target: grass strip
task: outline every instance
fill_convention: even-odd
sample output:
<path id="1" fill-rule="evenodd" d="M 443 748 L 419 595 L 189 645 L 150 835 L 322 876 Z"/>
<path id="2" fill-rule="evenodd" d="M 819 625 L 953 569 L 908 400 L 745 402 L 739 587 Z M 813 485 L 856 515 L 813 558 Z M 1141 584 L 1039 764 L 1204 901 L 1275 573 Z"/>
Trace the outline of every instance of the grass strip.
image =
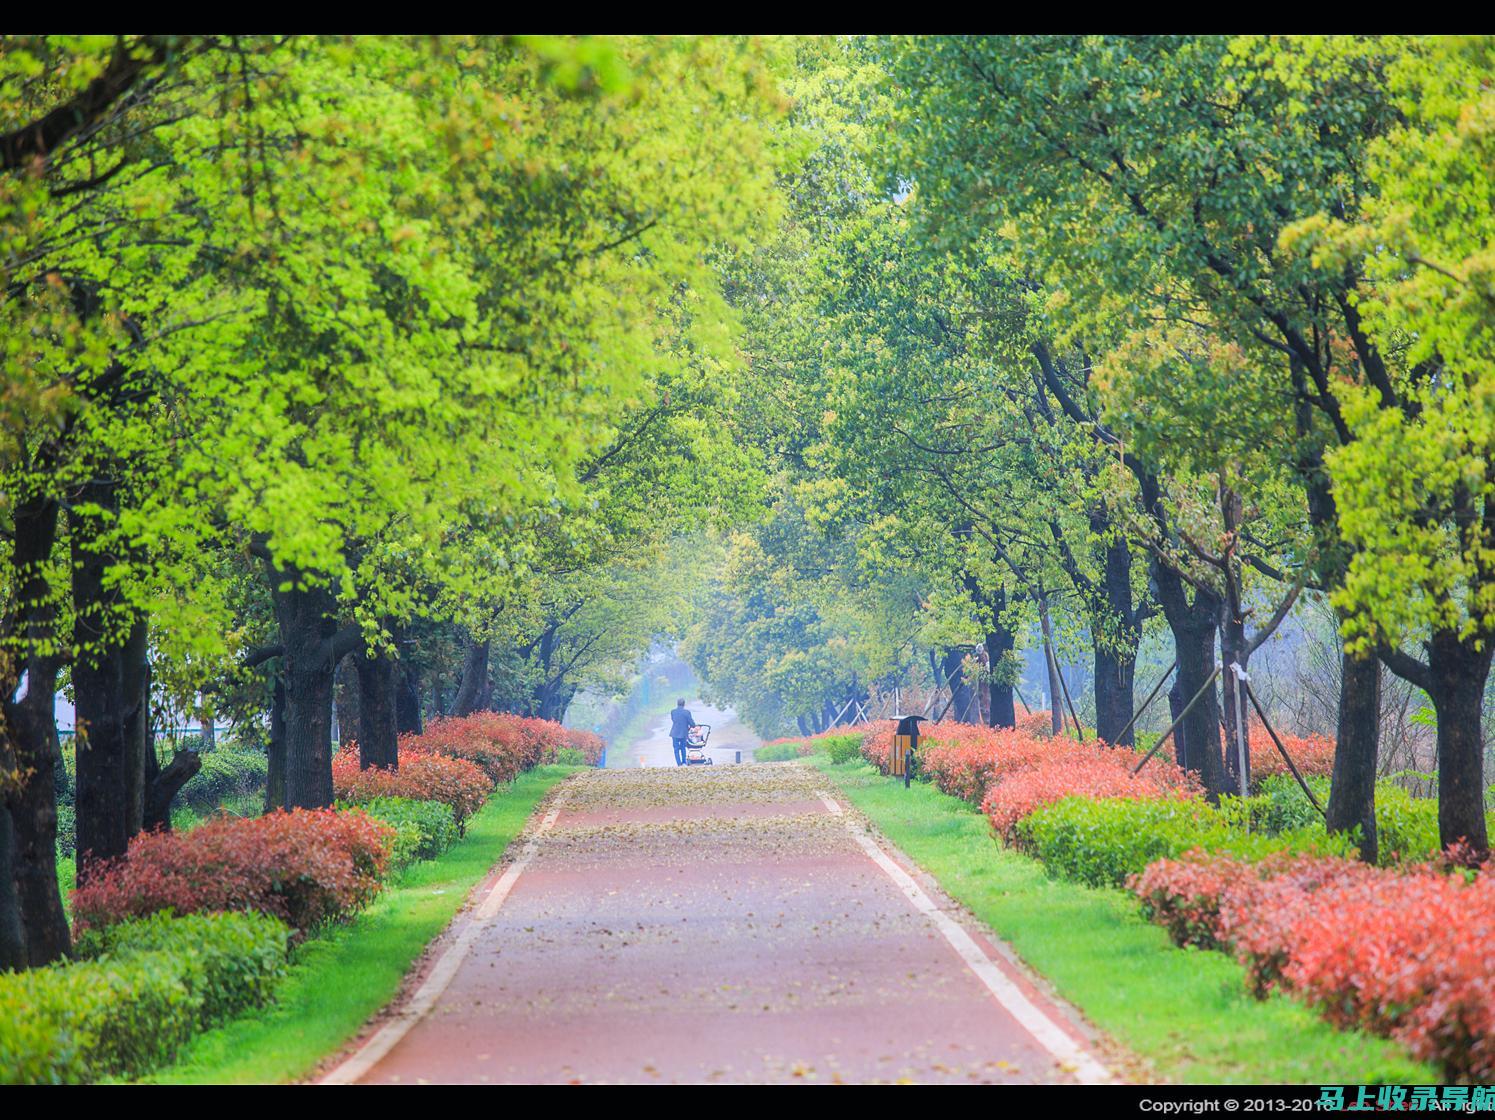
<path id="1" fill-rule="evenodd" d="M 1166 1080 L 1193 1083 L 1434 1083 L 1438 1072 L 1410 1057 L 1400 1045 L 1362 1033 L 1336 1030 L 1301 1003 L 1281 995 L 1257 1002 L 1246 990 L 1243 967 L 1224 953 L 1175 947 L 1162 929 L 1142 919 L 1135 898 L 1119 890 L 1091 888 L 1049 877 L 1040 863 L 996 843 L 984 817 L 968 804 L 917 781 L 908 790 L 864 764 L 834 765 L 822 754 L 806 761 L 824 774 L 895 844 L 1005 941 L 1093 1023 L 1147 1062 Z"/>
<path id="2" fill-rule="evenodd" d="M 367 1020 L 394 997 L 406 973 L 428 943 L 445 928 L 474 885 L 480 881 L 524 827 L 538 802 L 554 785 L 581 767 L 541 766 L 519 777 L 510 787 L 498 790 L 468 823 L 466 836 L 440 857 L 411 865 L 392 881 L 371 905 L 352 921 L 300 946 L 274 1006 L 201 1035 L 175 1064 L 145 1079 L 157 1083 L 272 1083 L 298 1080 L 347 1043 Z"/>

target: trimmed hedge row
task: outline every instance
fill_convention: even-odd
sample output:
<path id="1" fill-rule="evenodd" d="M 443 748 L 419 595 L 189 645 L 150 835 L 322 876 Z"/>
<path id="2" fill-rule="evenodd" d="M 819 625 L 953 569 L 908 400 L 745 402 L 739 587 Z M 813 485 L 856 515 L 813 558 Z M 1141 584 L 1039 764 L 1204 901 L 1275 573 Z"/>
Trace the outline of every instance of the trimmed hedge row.
<path id="1" fill-rule="evenodd" d="M 79 950 L 87 959 L 28 972 L 0 974 L 0 1084 L 49 1084 L 89 1082 L 112 1076 L 138 1075 L 170 1062 L 184 1044 L 198 1032 L 269 1000 L 286 967 L 290 929 L 272 917 L 253 913 L 198 914 L 180 918 L 161 913 L 79 939 Z"/>
<path id="2" fill-rule="evenodd" d="M 201 769 L 182 788 L 178 798 L 180 804 L 199 810 L 211 810 L 239 795 L 262 793 L 268 780 L 268 757 L 263 751 L 239 749 L 219 748 L 199 754 Z"/>
<path id="3" fill-rule="evenodd" d="M 394 829 L 395 835 L 392 848 L 391 867 L 397 870 L 419 860 L 433 859 L 442 854 L 459 839 L 460 831 L 452 808 L 442 802 L 398 797 L 378 797 L 356 806 L 364 813 Z M 338 808 L 350 808 L 346 803 L 340 803 Z"/>
<path id="4" fill-rule="evenodd" d="M 1489 965 L 1495 954 L 1495 877 L 1488 868 L 1476 877 L 1434 863 L 1390 871 L 1347 860 L 1303 857 L 1253 861 L 1194 852 L 1181 859 L 1155 862 L 1131 882 L 1146 915 L 1167 929 L 1175 943 L 1223 949 L 1246 965 L 1250 987 L 1259 997 L 1279 988 L 1302 998 L 1338 1027 L 1357 1027 L 1402 1041 L 1415 1056 L 1440 1064 L 1451 1080 L 1486 1082 L 1495 1077 L 1495 980 Z"/>
<path id="5" fill-rule="evenodd" d="M 1355 848 L 1347 836 L 1327 834 L 1320 822 L 1271 835 L 1242 828 L 1239 819 L 1199 801 L 1158 799 L 1097 799 L 1077 795 L 1047 806 L 1023 818 L 1014 828 L 1016 845 L 1042 862 L 1052 874 L 1094 886 L 1121 887 L 1155 861 L 1197 851 L 1226 854 L 1253 861 L 1282 853 L 1353 857 Z"/>
<path id="6" fill-rule="evenodd" d="M 256 911 L 273 916 L 304 932 L 348 916 L 365 905 L 378 891 L 389 864 L 396 831 L 362 813 L 324 809 L 273 813 L 259 818 L 217 817 L 189 832 L 146 832 L 132 838 L 126 856 L 99 872 L 73 894 L 73 911 L 79 932 L 167 910 L 183 914 L 211 911 Z"/>
<path id="7" fill-rule="evenodd" d="M 494 781 L 477 765 L 472 762 L 439 754 L 402 747 L 399 769 L 361 768 L 356 749 L 345 749 L 334 756 L 332 764 L 334 791 L 340 801 L 352 804 L 363 804 L 378 799 L 397 798 L 441 803 L 450 808 L 460 831 L 467 817 L 481 808 L 494 787 Z"/>

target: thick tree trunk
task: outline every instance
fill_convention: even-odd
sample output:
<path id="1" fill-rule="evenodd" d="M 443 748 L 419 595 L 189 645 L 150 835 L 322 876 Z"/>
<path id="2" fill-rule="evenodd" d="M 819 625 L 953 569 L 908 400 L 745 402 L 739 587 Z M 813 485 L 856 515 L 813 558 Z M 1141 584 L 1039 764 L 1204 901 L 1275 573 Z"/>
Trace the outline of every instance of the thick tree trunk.
<path id="1" fill-rule="evenodd" d="M 1011 677 L 1010 655 L 1015 647 L 1015 635 L 1004 625 L 998 624 L 986 635 L 985 643 L 992 675 L 990 686 L 990 709 L 988 715 L 989 727 L 1011 728 L 1016 726 L 1014 687 Z"/>
<path id="2" fill-rule="evenodd" d="M 469 715 L 482 709 L 489 687 L 489 642 L 468 642 L 464 663 L 462 679 L 453 703 L 453 715 L 460 717 Z"/>
<path id="3" fill-rule="evenodd" d="M 1177 730 L 1184 767 L 1198 774 L 1211 801 L 1231 790 L 1221 754 L 1219 701 L 1215 686 L 1205 687 L 1213 672 L 1220 597 L 1197 589 L 1189 602 L 1181 576 L 1154 560 L 1153 573 L 1161 603 L 1174 638 L 1178 677 L 1177 684 L 1183 707 L 1203 691 Z"/>
<path id="4" fill-rule="evenodd" d="M 419 672 L 410 661 L 402 659 L 397 667 L 395 684 L 396 692 L 396 721 L 398 734 L 419 734 L 423 733 L 423 718 L 421 706 L 421 684 Z"/>
<path id="5" fill-rule="evenodd" d="M 78 882 L 84 885 L 98 865 L 124 855 L 130 833 L 127 764 L 129 753 L 125 715 L 135 697 L 127 697 L 120 631 L 124 624 L 118 590 L 105 588 L 106 572 L 118 562 L 118 555 L 105 547 L 109 516 L 118 509 L 115 483 L 94 481 L 81 487 L 75 497 L 87 513 L 70 512 L 74 641 L 78 652 L 71 672 L 76 702 L 76 858 Z"/>
<path id="6" fill-rule="evenodd" d="M 1097 739 L 1112 745 L 1131 747 L 1135 734 L 1129 728 L 1121 742 L 1116 740 L 1133 716 L 1136 654 L 1140 638 L 1140 615 L 1133 602 L 1132 575 L 1132 556 L 1125 537 L 1102 514 L 1091 517 L 1092 532 L 1110 539 L 1105 549 L 1102 582 L 1107 625 L 1091 627 L 1097 634 L 1094 645 Z"/>
<path id="7" fill-rule="evenodd" d="M 29 648 L 18 669 L 7 672 L 0 696 L 4 741 L 0 751 L 0 765 L 23 778 L 6 790 L 11 826 L 11 857 L 15 898 L 26 943 L 25 962 L 37 968 L 69 954 L 71 941 L 56 875 L 56 775 L 63 772 L 54 714 L 57 675 L 61 666 L 55 605 L 44 570 L 57 539 L 58 505 L 50 499 L 37 498 L 17 502 L 12 515 L 12 570 L 17 576 L 10 613 L 5 620 L 5 637 L 22 640 Z"/>
<path id="8" fill-rule="evenodd" d="M 19 737 L 28 745 L 16 753 L 32 772 L 11 805 L 16 843 L 14 877 L 27 945 L 27 960 L 32 967 L 41 967 L 68 955 L 72 943 L 57 879 L 56 848 L 57 819 L 54 775 L 60 755 L 52 741 L 56 732 L 50 725 L 52 713 L 48 703 L 45 727 L 38 718 Z M 33 686 L 51 692 L 45 685 L 33 681 Z"/>
<path id="9" fill-rule="evenodd" d="M 1475 650 L 1471 641 L 1462 641 L 1450 631 L 1435 632 L 1429 645 L 1430 693 L 1437 716 L 1437 754 L 1440 843 L 1445 849 L 1456 842 L 1466 844 L 1475 860 L 1483 859 L 1489 849 L 1484 806 L 1483 765 L 1482 700 L 1493 654 L 1488 642 L 1483 650 Z"/>
<path id="10" fill-rule="evenodd" d="M 1360 834 L 1360 859 L 1373 864 L 1378 860 L 1378 839 L 1375 815 L 1375 788 L 1379 732 L 1380 666 L 1375 658 L 1357 658 L 1343 651 L 1341 661 L 1341 689 L 1339 701 L 1337 737 L 1330 791 L 1326 812 L 1326 826 L 1330 832 L 1352 832 L 1358 829 Z"/>
<path id="11" fill-rule="evenodd" d="M 27 964 L 27 945 L 15 883 L 15 842 L 9 809 L 0 802 L 0 972 L 24 969 Z"/>
<path id="12" fill-rule="evenodd" d="M 300 573 L 271 572 L 272 593 L 283 649 L 281 670 L 284 689 L 285 794 L 287 808 L 319 808 L 329 806 L 334 798 L 331 769 L 331 722 L 334 672 L 339 653 L 333 596 L 325 587 L 307 586 Z"/>
<path id="13" fill-rule="evenodd" d="M 951 647 L 945 651 L 942 661 L 943 672 L 947 683 L 951 690 L 952 700 L 945 712 L 946 719 L 958 722 L 969 722 L 969 713 L 974 710 L 975 695 L 965 675 L 964 666 L 967 651 L 959 647 Z"/>
<path id="14" fill-rule="evenodd" d="M 398 769 L 398 728 L 396 714 L 395 679 L 395 663 L 386 652 L 377 650 L 372 652 L 364 651 L 354 656 L 359 688 L 359 719 L 358 742 L 360 767 L 366 768 Z"/>
<path id="15" fill-rule="evenodd" d="M 86 638 L 78 632 L 91 630 L 91 618 L 80 613 L 74 624 L 81 652 L 72 672 L 79 732 L 76 743 L 77 786 L 75 792 L 77 836 L 75 849 L 79 884 L 86 883 L 100 863 L 124 855 L 129 838 L 144 828 L 147 793 L 149 710 L 147 663 L 148 626 L 144 618 L 136 618 L 123 642 L 97 630 Z"/>
<path id="16" fill-rule="evenodd" d="M 1095 690 L 1098 740 L 1114 746 L 1131 746 L 1134 741 L 1134 731 L 1128 727 L 1124 736 L 1118 742 L 1117 735 L 1125 728 L 1133 713 L 1134 695 L 1135 655 L 1118 654 L 1108 643 L 1097 641 L 1094 646 Z"/>

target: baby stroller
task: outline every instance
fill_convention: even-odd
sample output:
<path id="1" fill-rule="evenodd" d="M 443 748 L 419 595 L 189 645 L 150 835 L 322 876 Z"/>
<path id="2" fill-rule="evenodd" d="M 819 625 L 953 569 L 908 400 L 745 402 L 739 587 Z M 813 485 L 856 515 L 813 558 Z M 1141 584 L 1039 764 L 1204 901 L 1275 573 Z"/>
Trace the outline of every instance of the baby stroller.
<path id="1" fill-rule="evenodd" d="M 686 743 L 686 765 L 710 765 L 715 761 L 706 755 L 705 750 L 711 729 L 710 725 L 695 725 L 688 729 Z"/>

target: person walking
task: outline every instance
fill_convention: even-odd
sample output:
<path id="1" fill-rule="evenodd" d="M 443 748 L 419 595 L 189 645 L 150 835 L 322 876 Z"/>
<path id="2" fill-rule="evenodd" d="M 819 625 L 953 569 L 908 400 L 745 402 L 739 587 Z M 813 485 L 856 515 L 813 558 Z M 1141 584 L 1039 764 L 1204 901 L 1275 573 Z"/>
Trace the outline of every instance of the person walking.
<path id="1" fill-rule="evenodd" d="M 676 765 L 685 765 L 687 756 L 687 739 L 690 729 L 696 726 L 692 714 L 686 707 L 686 700 L 682 697 L 670 714 L 671 726 L 670 732 Z"/>

